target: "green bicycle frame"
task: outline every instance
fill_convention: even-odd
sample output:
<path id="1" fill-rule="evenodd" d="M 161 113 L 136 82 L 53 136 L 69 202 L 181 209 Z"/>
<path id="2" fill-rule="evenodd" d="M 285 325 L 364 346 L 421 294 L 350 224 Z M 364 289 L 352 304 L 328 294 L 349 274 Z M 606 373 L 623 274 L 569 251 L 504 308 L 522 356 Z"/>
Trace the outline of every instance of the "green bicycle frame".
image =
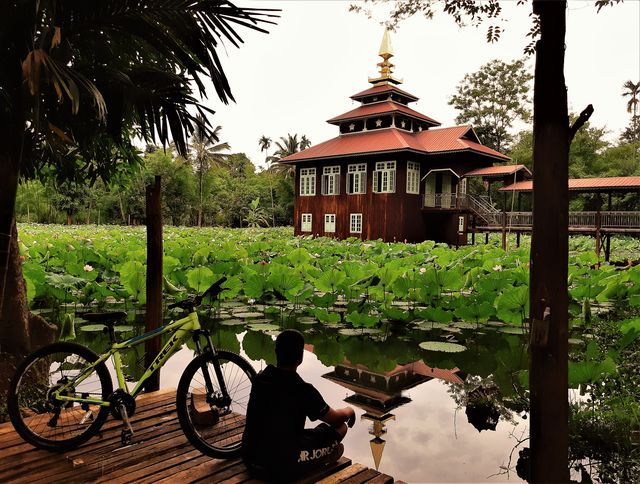
<path id="1" fill-rule="evenodd" d="M 54 394 L 57 399 L 64 401 L 95 404 L 106 407 L 110 406 L 110 402 L 99 399 L 72 397 L 64 395 L 66 390 L 77 385 L 86 379 L 97 366 L 105 362 L 112 356 L 119 389 L 131 394 L 135 398 L 140 392 L 146 380 L 157 370 L 163 366 L 166 362 L 184 342 L 192 332 L 200 330 L 201 326 L 196 312 L 194 311 L 184 318 L 177 320 L 141 335 L 119 343 L 113 343 L 108 351 L 100 355 L 98 359 L 85 367 L 79 376 L 57 390 Z M 146 370 L 131 392 L 128 392 L 120 356 L 120 351 L 134 347 L 152 338 L 170 332 L 174 332 L 167 342 Z"/>

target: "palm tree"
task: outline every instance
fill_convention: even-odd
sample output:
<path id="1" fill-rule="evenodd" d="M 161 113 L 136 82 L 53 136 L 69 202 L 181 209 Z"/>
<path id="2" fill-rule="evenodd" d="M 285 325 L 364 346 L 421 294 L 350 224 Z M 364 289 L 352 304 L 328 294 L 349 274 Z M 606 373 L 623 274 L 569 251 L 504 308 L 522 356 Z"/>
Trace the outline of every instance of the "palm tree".
<path id="1" fill-rule="evenodd" d="M 228 142 L 220 143 L 219 133 L 222 127 L 218 125 L 211 133 L 201 127 L 208 122 L 198 114 L 199 125 L 198 123 L 191 139 L 191 154 L 199 184 L 199 194 L 198 217 L 197 221 L 198 227 L 202 227 L 203 199 L 203 183 L 204 175 L 213 168 L 228 167 L 228 155 L 221 152 L 230 149 Z"/>
<path id="2" fill-rule="evenodd" d="M 627 90 L 622 93 L 622 97 L 628 97 L 630 98 L 627 103 L 627 112 L 631 114 L 633 118 L 636 118 L 638 114 L 637 113 L 638 105 L 640 104 L 640 100 L 637 98 L 640 94 L 640 82 L 634 84 L 630 79 L 623 84 L 623 89 Z"/>
<path id="3" fill-rule="evenodd" d="M 265 161 L 269 170 L 270 167 L 270 162 L 268 152 L 272 142 L 271 138 L 267 137 L 266 135 L 262 135 L 258 141 L 261 151 L 265 151 Z M 271 176 L 269 179 L 271 204 L 272 226 L 275 227 L 275 212 L 273 190 L 273 186 Z"/>
<path id="4" fill-rule="evenodd" d="M 30 324 L 47 324 L 34 320 L 26 307 L 14 219 L 15 198 L 20 175 L 29 177 L 48 166 L 62 178 L 90 182 L 99 177 L 106 179 L 121 165 L 139 162 L 141 157 L 131 140 L 135 135 L 147 142 L 160 141 L 164 146 L 172 139 L 181 155 L 187 156 L 187 139 L 197 126 L 207 129 L 196 117 L 210 111 L 199 99 L 206 97 L 205 80 L 210 79 L 220 100 L 227 103 L 233 96 L 217 52 L 222 40 L 237 46 L 242 41 L 236 30 L 238 26 L 265 32 L 260 22 L 272 23 L 273 10 L 237 7 L 227 0 L 113 0 L 102 2 L 39 0 L 39 1 L 0 1 L 0 166 L 4 174 L 0 179 L 0 346 L 22 355 L 31 349 Z"/>
<path id="5" fill-rule="evenodd" d="M 271 163 L 270 170 L 279 174 L 284 174 L 287 178 L 295 173 L 295 167 L 292 165 L 287 165 L 278 163 L 281 159 L 303 150 L 311 146 L 311 142 L 304 134 L 299 141 L 297 133 L 293 135 L 289 134 L 285 137 L 280 137 L 280 141 L 276 141 L 277 149 L 271 157 L 268 157 L 269 162 Z"/>

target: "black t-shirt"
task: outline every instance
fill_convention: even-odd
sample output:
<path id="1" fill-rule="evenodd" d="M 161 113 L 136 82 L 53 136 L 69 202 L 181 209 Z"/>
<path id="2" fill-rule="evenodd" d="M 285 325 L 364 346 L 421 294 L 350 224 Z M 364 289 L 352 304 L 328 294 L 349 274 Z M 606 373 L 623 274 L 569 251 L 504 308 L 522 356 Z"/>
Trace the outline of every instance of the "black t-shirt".
<path id="1" fill-rule="evenodd" d="M 269 365 L 254 378 L 247 410 L 245 431 L 243 437 L 243 457 L 250 462 L 271 468 L 292 464 L 297 462 L 306 417 L 313 421 L 323 416 L 330 409 L 316 388 L 302 379 L 296 372 L 284 370 Z"/>

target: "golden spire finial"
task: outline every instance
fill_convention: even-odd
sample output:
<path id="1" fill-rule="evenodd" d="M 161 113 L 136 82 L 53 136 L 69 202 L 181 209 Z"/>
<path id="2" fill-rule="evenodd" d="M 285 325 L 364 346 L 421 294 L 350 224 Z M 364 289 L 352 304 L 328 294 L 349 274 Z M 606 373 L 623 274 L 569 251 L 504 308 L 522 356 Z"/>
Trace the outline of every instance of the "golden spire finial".
<path id="1" fill-rule="evenodd" d="M 403 81 L 394 78 L 392 75 L 394 66 L 389 59 L 394 56 L 389 28 L 385 28 L 378 56 L 382 57 L 382 61 L 376 65 L 380 68 L 380 77 L 368 80 L 375 85 L 391 82 L 395 84 L 399 84 Z"/>

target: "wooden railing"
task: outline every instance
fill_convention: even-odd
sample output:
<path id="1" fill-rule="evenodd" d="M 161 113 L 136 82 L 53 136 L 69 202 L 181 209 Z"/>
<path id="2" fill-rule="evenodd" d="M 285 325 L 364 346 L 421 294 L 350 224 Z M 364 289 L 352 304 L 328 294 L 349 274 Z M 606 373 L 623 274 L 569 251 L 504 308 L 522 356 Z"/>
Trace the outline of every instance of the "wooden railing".
<path id="1" fill-rule="evenodd" d="M 531 228 L 533 221 L 532 212 L 508 212 L 504 214 L 496 209 L 485 200 L 467 194 L 445 193 L 438 193 L 434 194 L 423 194 L 423 208 L 436 209 L 450 209 L 469 210 L 480 218 L 479 224 L 492 228 L 496 228 L 504 226 L 514 228 Z M 640 211 L 587 211 L 583 212 L 569 212 L 569 227 L 591 229 L 640 229 Z"/>
<path id="2" fill-rule="evenodd" d="M 598 228 L 604 229 L 627 228 L 635 228 L 640 230 L 640 211 L 617 211 L 613 212 L 570 212 L 568 220 L 569 227 Z M 520 227 L 527 228 L 532 226 L 533 220 L 532 212 L 506 212 L 506 227 Z M 495 227 L 503 225 L 501 219 L 487 225 Z"/>

